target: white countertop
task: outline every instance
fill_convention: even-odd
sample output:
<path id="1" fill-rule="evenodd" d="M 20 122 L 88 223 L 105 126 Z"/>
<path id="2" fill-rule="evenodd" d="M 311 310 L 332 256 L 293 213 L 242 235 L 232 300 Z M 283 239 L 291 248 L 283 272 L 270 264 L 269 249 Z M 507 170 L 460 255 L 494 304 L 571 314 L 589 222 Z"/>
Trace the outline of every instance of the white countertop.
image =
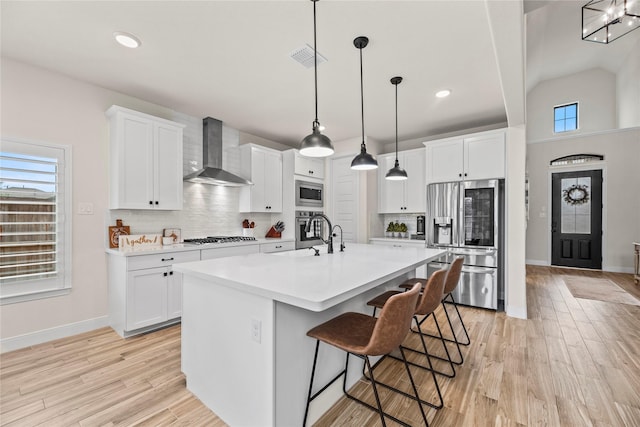
<path id="1" fill-rule="evenodd" d="M 223 243 L 197 244 L 183 243 L 170 245 L 144 246 L 132 249 L 106 248 L 105 251 L 109 254 L 123 256 L 137 256 L 157 253 L 189 251 L 211 249 L 222 249 L 226 247 L 256 245 L 268 243 L 285 242 L 295 241 L 291 238 L 256 238 L 256 241 L 242 241 Z"/>
<path id="2" fill-rule="evenodd" d="M 371 241 L 393 242 L 402 243 L 410 243 L 418 245 L 419 244 L 425 245 L 425 240 L 423 239 L 398 238 L 385 237 L 375 237 L 368 239 Z"/>
<path id="3" fill-rule="evenodd" d="M 339 243 L 333 255 L 324 253 L 319 256 L 314 256 L 312 251 L 304 250 L 285 252 L 274 254 L 254 254 L 228 257 L 218 259 L 176 264 L 174 270 L 203 279 L 302 308 L 314 311 L 322 311 L 379 285 L 398 275 L 409 272 L 444 253 L 443 250 L 418 247 L 398 247 L 379 245 L 371 245 L 348 243 L 345 252 L 339 252 Z"/>

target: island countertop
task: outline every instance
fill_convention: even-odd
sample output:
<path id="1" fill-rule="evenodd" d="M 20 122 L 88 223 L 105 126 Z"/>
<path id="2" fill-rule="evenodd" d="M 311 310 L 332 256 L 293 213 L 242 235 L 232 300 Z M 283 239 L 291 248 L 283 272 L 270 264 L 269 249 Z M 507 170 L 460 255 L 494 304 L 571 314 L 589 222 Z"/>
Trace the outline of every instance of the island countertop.
<path id="1" fill-rule="evenodd" d="M 338 243 L 333 254 L 322 253 L 315 257 L 312 250 L 301 250 L 271 254 L 250 254 L 203 261 L 175 264 L 174 270 L 203 279 L 214 279 L 217 284 L 226 286 L 316 312 L 325 310 L 367 290 L 377 286 L 402 273 L 411 271 L 442 254 L 443 250 L 418 247 L 396 247 L 349 243 L 344 252 L 340 252 Z"/>

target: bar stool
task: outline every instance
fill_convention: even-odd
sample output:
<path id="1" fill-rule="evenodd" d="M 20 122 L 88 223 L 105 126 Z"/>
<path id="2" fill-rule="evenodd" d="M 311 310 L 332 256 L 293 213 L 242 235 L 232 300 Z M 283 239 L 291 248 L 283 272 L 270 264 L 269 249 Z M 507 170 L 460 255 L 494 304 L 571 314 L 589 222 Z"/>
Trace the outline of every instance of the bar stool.
<path id="1" fill-rule="evenodd" d="M 444 403 L 440 388 L 436 377 L 436 373 L 452 378 L 455 376 L 455 368 L 448 351 L 446 344 L 442 341 L 452 373 L 448 374 L 438 371 L 433 367 L 424 337 L 426 334 L 423 333 L 420 326 L 422 322 L 418 320 L 418 316 L 431 316 L 442 300 L 445 281 L 447 271 L 441 270 L 432 274 L 423 290 L 422 294 L 415 309 L 413 317 L 417 326 L 422 346 L 422 351 L 413 349 L 405 346 L 401 346 L 402 349 L 422 354 L 426 357 L 427 362 L 427 366 L 411 362 L 406 362 L 411 365 L 425 369 L 431 372 L 438 396 L 438 403 L 433 403 L 423 400 L 420 402 L 436 409 L 442 408 Z M 400 291 L 388 291 L 368 301 L 367 305 L 374 307 L 374 316 L 377 309 L 381 308 L 383 309 L 390 299 L 395 295 L 404 293 Z M 413 397 L 406 393 L 393 387 L 383 383 L 378 384 L 402 394 L 408 397 Z M 373 366 L 373 371 L 381 363 L 382 359 Z M 398 358 L 390 354 L 388 356 L 395 359 Z M 438 330 L 441 336 L 440 329 L 438 325 Z"/>
<path id="2" fill-rule="evenodd" d="M 458 285 L 463 265 L 464 257 L 456 257 L 449 267 L 445 281 L 444 294 L 442 300 L 442 306 L 454 339 L 442 338 L 446 341 L 455 343 L 460 361 L 454 361 L 454 364 L 461 365 L 464 359 L 459 345 L 470 346 L 470 338 L 467 330 L 452 293 Z M 453 305 L 459 321 L 462 327 L 467 341 L 460 341 L 457 336 L 450 316 L 446 307 L 446 304 Z M 428 279 L 409 279 L 399 286 L 405 289 L 409 289 L 409 283 L 414 283 L 418 281 L 425 284 Z M 429 337 L 440 338 L 438 336 L 427 334 Z M 448 297 L 451 301 L 446 301 Z M 426 320 L 426 316 L 422 321 Z"/>
<path id="3" fill-rule="evenodd" d="M 385 416 L 404 426 L 411 427 L 410 425 L 383 411 L 371 367 L 369 357 L 385 355 L 398 348 L 410 330 L 411 322 L 419 295 L 420 285 L 416 283 L 410 291 L 396 295 L 390 298 L 383 308 L 378 318 L 359 313 L 350 312 L 342 314 L 309 330 L 306 335 L 316 339 L 316 346 L 307 402 L 304 416 L 303 427 L 306 425 L 310 402 L 340 377 L 344 374 L 343 391 L 347 397 L 379 413 L 382 425 L 386 427 Z M 347 353 L 345 367 L 336 377 L 312 396 L 312 391 L 320 341 L 340 349 Z M 356 356 L 364 360 L 366 366 L 370 373 L 372 378 L 371 382 L 376 402 L 377 408 L 348 393 L 346 389 L 349 355 Z M 401 346 L 400 351 L 419 407 L 426 426 L 428 426 L 426 415 L 420 401 L 419 394 Z"/>

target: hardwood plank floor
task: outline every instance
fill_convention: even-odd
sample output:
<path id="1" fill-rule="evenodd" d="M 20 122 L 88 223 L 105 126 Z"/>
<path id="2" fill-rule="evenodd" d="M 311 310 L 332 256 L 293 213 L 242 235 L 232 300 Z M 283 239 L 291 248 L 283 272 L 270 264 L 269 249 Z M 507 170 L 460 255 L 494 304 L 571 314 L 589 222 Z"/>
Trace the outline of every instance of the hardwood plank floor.
<path id="1" fill-rule="evenodd" d="M 473 342 L 470 347 L 463 347 L 464 362 L 453 379 L 438 377 L 445 401 L 444 409 L 427 411 L 430 426 L 640 426 L 640 307 L 574 298 L 564 285 L 563 276 L 606 277 L 640 299 L 640 287 L 633 284 L 632 275 L 534 266 L 527 266 L 528 320 L 520 320 L 486 310 L 460 307 Z M 107 328 L 4 354 L 0 358 L 0 426 L 225 426 L 223 422 L 186 390 L 184 377 L 180 371 L 180 329 L 179 325 L 125 340 Z M 344 397 L 317 422 L 315 426 L 378 426 L 380 422 L 376 414 Z M 380 390 L 384 407 L 412 425 L 424 425 L 414 401 Z M 400 388 L 411 389 L 401 364 L 387 359 L 381 367 L 379 378 L 394 381 Z M 424 370 L 412 369 L 424 398 L 435 400 L 432 378 Z M 361 380 L 354 388 L 353 393 L 374 402 L 369 384 Z M 444 350 L 437 341 L 430 339 L 426 342 L 433 354 L 444 355 Z M 417 335 L 410 334 L 405 344 L 418 348 Z M 437 314 L 443 326 L 444 315 L 439 309 Z M 428 320 L 427 326 L 435 332 L 434 324 Z M 437 368 L 446 370 L 446 366 L 438 361 Z M 420 355 L 411 355 L 418 363 Z"/>

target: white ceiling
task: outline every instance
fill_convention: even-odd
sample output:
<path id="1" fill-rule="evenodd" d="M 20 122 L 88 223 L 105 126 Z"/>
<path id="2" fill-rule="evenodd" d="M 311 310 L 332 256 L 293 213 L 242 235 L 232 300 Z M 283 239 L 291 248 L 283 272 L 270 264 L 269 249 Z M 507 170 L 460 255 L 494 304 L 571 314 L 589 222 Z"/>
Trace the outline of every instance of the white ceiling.
<path id="1" fill-rule="evenodd" d="M 197 117 L 213 116 L 245 132 L 294 146 L 310 132 L 314 114 L 313 68 L 308 69 L 289 58 L 289 53 L 305 44 L 313 45 L 313 5 L 309 0 L 275 1 L 9 1 L 1 1 L 1 55 L 52 70 Z M 394 89 L 388 79 L 399 74 L 405 81 L 398 87 L 399 139 L 404 140 L 492 124 L 506 122 L 505 105 L 484 1 L 323 1 L 317 2 L 318 26 L 318 51 L 329 60 L 318 68 L 320 122 L 327 127 L 325 132 L 334 142 L 360 136 L 360 91 L 358 50 L 353 46 L 352 39 L 363 34 L 370 39 L 369 46 L 363 50 L 364 66 L 365 134 L 383 143 L 395 140 Z M 628 35 L 607 47 L 580 41 L 580 1 L 528 2 L 524 10 L 530 10 L 527 74 L 529 87 L 540 81 L 597 65 L 615 70 L 640 34 Z M 133 50 L 118 46 L 112 36 L 113 31 L 127 31 L 140 37 L 143 47 Z M 433 94 L 444 87 L 453 90 L 451 97 L 437 100 Z M 571 26 L 564 20 L 570 14 Z"/>

